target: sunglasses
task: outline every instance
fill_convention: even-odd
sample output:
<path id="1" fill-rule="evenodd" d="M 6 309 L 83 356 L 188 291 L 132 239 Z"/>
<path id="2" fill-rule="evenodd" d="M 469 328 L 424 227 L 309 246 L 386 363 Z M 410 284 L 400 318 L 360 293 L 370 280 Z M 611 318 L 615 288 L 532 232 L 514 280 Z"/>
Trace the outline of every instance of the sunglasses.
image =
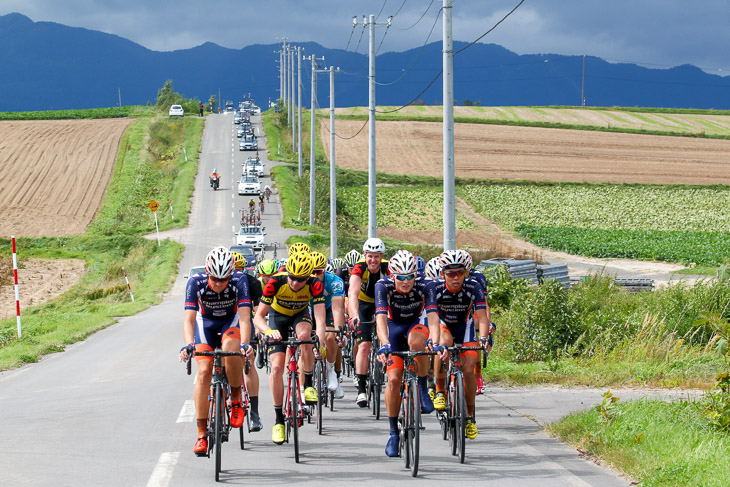
<path id="1" fill-rule="evenodd" d="M 323 269 L 316 269 L 314 270 L 313 271 L 313 275 L 320 275 L 324 274 L 325 270 Z"/>
<path id="2" fill-rule="evenodd" d="M 416 275 L 415 273 L 409 273 L 411 274 L 396 275 L 395 277 L 398 281 L 402 281 L 411 280 L 415 279 Z"/>
<path id="3" fill-rule="evenodd" d="M 447 277 L 452 278 L 464 276 L 463 275 L 467 272 L 463 269 L 459 270 L 453 270 L 443 271 L 444 275 Z"/>
<path id="4" fill-rule="evenodd" d="M 209 275 L 209 280 L 210 278 L 213 282 L 220 283 L 227 282 L 230 278 L 231 277 L 222 278 L 218 278 L 210 276 Z"/>
<path id="5" fill-rule="evenodd" d="M 288 275 L 289 279 L 290 279 L 295 282 L 304 282 L 309 278 L 308 276 L 304 276 L 300 277 L 301 276 L 295 276 L 291 274 Z"/>

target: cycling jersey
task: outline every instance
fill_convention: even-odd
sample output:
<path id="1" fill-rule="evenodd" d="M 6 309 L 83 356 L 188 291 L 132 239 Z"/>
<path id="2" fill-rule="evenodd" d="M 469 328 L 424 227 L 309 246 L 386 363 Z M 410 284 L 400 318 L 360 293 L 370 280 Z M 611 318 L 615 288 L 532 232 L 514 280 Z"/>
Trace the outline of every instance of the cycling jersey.
<path id="1" fill-rule="evenodd" d="M 251 307 L 251 301 L 248 286 L 248 281 L 243 273 L 235 271 L 230 278 L 226 287 L 218 294 L 208 286 L 208 276 L 204 273 L 200 273 L 189 278 L 186 287 L 185 309 L 197 311 L 195 333 L 195 345 L 202 344 L 214 348 L 220 345 L 223 338 L 240 338 L 240 332 L 238 318 L 238 307 Z"/>
<path id="2" fill-rule="evenodd" d="M 349 283 L 350 273 L 349 267 L 343 264 L 343 265 L 339 267 L 335 270 L 335 274 L 342 279 L 344 283 Z M 349 290 L 349 286 L 344 286 L 344 296 L 347 297 Z"/>
<path id="3" fill-rule="evenodd" d="M 480 272 L 474 269 L 471 269 L 468 277 L 473 279 L 477 281 L 478 283 L 482 285 L 482 286 L 485 291 L 485 296 L 486 294 L 487 284 L 487 280 L 483 273 Z"/>
<path id="4" fill-rule="evenodd" d="M 393 278 L 389 276 L 380 280 L 375 287 L 375 315 L 386 314 L 389 322 L 406 323 L 412 323 L 418 320 L 423 310 L 427 312 L 436 311 L 435 290 L 434 282 L 420 278 L 416 278 L 412 289 L 407 295 L 397 291 Z"/>
<path id="5" fill-rule="evenodd" d="M 371 274 L 365 261 L 361 261 L 355 264 L 350 275 L 361 277 L 361 287 L 358 299 L 363 302 L 373 303 L 375 294 L 375 284 L 383 277 L 389 275 L 388 268 L 388 262 L 384 259 L 380 265 L 380 269 L 375 274 Z"/>
<path id="6" fill-rule="evenodd" d="M 271 277 L 264 288 L 261 302 L 270 305 L 273 310 L 282 314 L 293 316 L 308 307 L 310 302 L 314 305 L 324 302 L 323 283 L 314 277 L 310 276 L 299 291 L 293 291 L 288 284 L 288 274 L 284 273 L 279 273 Z"/>
<path id="7" fill-rule="evenodd" d="M 320 281 L 323 285 L 323 292 L 326 311 L 330 309 L 332 304 L 332 297 L 344 297 L 344 284 L 341 278 L 329 272 L 325 272 L 324 276 L 324 281 Z"/>
<path id="8" fill-rule="evenodd" d="M 456 343 L 466 343 L 475 341 L 475 334 L 473 321 L 469 319 L 473 310 L 486 309 L 487 305 L 484 290 L 478 282 L 471 278 L 466 278 L 460 290 L 456 293 L 449 290 L 444 279 L 434 280 L 436 300 L 440 321 L 452 334 Z"/>

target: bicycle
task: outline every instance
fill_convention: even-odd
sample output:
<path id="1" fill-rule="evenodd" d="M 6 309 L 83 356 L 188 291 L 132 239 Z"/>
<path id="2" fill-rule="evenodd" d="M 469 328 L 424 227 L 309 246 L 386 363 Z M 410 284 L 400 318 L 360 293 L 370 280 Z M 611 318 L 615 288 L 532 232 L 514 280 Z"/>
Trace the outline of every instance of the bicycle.
<path id="1" fill-rule="evenodd" d="M 265 192 L 266 202 L 269 203 L 270 195 L 271 195 L 271 191 L 270 189 L 266 189 Z"/>
<path id="2" fill-rule="evenodd" d="M 329 405 L 330 410 L 334 412 L 334 407 L 335 391 L 332 391 L 325 387 L 325 406 Z M 344 327 L 338 330 L 333 330 L 327 329 L 326 332 L 329 333 L 335 333 L 339 336 L 339 340 L 338 340 L 340 344 L 344 343 L 348 341 L 346 337 L 346 325 Z M 342 356 L 343 366 L 343 371 L 345 367 L 345 362 L 344 351 Z M 326 373 L 325 378 L 326 380 Z M 326 385 L 329 386 L 329 384 Z"/>
<path id="3" fill-rule="evenodd" d="M 261 369 L 265 369 L 268 375 L 270 372 L 270 364 L 267 350 L 266 337 L 260 333 L 256 333 L 256 367 L 261 370 Z"/>
<path id="4" fill-rule="evenodd" d="M 288 444 L 291 437 L 294 443 L 295 457 L 295 462 L 299 464 L 299 441 L 298 430 L 304 423 L 304 408 L 300 406 L 302 402 L 297 364 L 299 356 L 299 345 L 311 344 L 318 348 L 319 342 L 315 335 L 314 339 L 306 340 L 297 340 L 291 336 L 287 341 L 279 340 L 272 340 L 268 338 L 266 343 L 271 344 L 277 343 L 286 345 L 288 357 L 288 382 L 285 390 L 284 411 L 286 430 L 285 440 Z"/>
<path id="5" fill-rule="evenodd" d="M 466 418 L 467 412 L 464 388 L 463 373 L 461 366 L 461 353 L 467 351 L 486 351 L 485 347 L 467 347 L 456 345 L 447 348 L 450 353 L 447 379 L 448 389 L 446 396 L 446 409 L 437 413 L 441 428 L 444 441 L 448 438 L 452 456 L 458 456 L 460 463 L 464 463 L 465 459 Z"/>
<path id="6" fill-rule="evenodd" d="M 264 213 L 264 202 L 263 200 L 259 200 L 259 213 L 262 214 Z"/>
<path id="7" fill-rule="evenodd" d="M 221 461 L 222 443 L 227 442 L 231 428 L 230 421 L 230 407 L 227 402 L 230 397 L 230 387 L 222 361 L 222 357 L 245 356 L 240 352 L 227 352 L 217 348 L 213 351 L 195 351 L 194 356 L 213 357 L 213 374 L 210 387 L 207 438 L 208 436 L 208 448 L 206 456 L 210 457 L 211 450 L 215 449 L 215 480 L 219 481 L 221 469 Z M 191 362 L 193 354 L 189 353 L 187 361 L 187 374 L 191 375 Z M 247 418 L 249 405 L 247 393 L 244 397 L 242 388 L 242 398 L 246 398 L 244 413 Z M 243 428 L 242 425 L 240 434 L 241 442 L 241 449 L 244 449 Z M 242 387 L 246 386 L 244 381 Z"/>
<path id="8" fill-rule="evenodd" d="M 410 350 L 401 352 L 389 352 L 404 359 L 404 375 L 401 385 L 401 395 L 402 401 L 398 420 L 400 433 L 399 454 L 404 457 L 405 467 L 410 469 L 412 476 L 416 477 L 418 472 L 420 440 L 420 430 L 423 429 L 421 417 L 421 410 L 417 371 L 415 357 L 429 355 L 437 355 L 432 351 L 414 351 Z"/>
<path id="9" fill-rule="evenodd" d="M 372 413 L 375 417 L 377 421 L 380 419 L 382 389 L 385 382 L 385 374 L 384 367 L 377 359 L 377 351 L 379 348 L 379 342 L 375 321 L 370 322 L 362 322 L 366 324 L 372 324 L 372 343 L 369 356 L 368 374 L 367 379 L 368 407 L 372 408 Z"/>

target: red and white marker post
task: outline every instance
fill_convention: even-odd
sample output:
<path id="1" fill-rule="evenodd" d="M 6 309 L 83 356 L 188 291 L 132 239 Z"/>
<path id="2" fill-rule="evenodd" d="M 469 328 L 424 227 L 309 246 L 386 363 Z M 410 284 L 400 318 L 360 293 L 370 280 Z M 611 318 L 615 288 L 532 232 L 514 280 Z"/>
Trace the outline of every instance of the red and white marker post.
<path id="1" fill-rule="evenodd" d="M 174 220 L 175 216 L 174 218 L 173 207 L 172 200 L 169 200 L 170 212 L 172 219 Z"/>
<path id="2" fill-rule="evenodd" d="M 20 307 L 19 296 L 18 279 L 17 264 L 16 245 L 15 236 L 11 236 L 12 248 L 13 267 L 14 283 L 14 288 L 16 303 L 16 312 L 17 328 L 18 338 L 20 339 L 22 335 L 21 326 Z"/>
<path id="3" fill-rule="evenodd" d="M 122 270 L 124 274 L 125 279 L 128 289 L 132 302 L 134 302 L 135 301 L 128 278 L 126 271 L 122 266 Z"/>

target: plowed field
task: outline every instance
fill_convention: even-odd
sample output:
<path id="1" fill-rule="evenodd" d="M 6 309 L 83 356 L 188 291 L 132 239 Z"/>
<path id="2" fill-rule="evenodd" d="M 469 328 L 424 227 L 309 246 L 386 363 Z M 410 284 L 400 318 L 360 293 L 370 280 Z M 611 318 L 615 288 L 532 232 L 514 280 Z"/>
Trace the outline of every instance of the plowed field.
<path id="1" fill-rule="evenodd" d="M 455 127 L 455 165 L 457 177 L 520 180 L 632 183 L 689 184 L 730 184 L 730 140 L 627 134 L 572 130 L 458 123 Z M 377 171 L 401 174 L 421 174 L 440 177 L 443 173 L 442 123 L 381 121 L 376 124 Z M 368 158 L 368 134 L 366 129 L 352 139 L 336 138 L 336 160 L 339 167 L 367 170 Z M 359 131 L 364 122 L 337 120 L 336 131 L 344 138 Z M 325 150 L 329 155 L 329 131 L 323 124 L 320 131 Z"/>
<path id="2" fill-rule="evenodd" d="M 95 215 L 103 199 L 112 171 L 121 138 L 131 120 L 125 119 L 38 121 L 0 121 L 0 178 L 2 190 L 0 194 L 0 236 L 59 236 L 83 233 Z"/>

